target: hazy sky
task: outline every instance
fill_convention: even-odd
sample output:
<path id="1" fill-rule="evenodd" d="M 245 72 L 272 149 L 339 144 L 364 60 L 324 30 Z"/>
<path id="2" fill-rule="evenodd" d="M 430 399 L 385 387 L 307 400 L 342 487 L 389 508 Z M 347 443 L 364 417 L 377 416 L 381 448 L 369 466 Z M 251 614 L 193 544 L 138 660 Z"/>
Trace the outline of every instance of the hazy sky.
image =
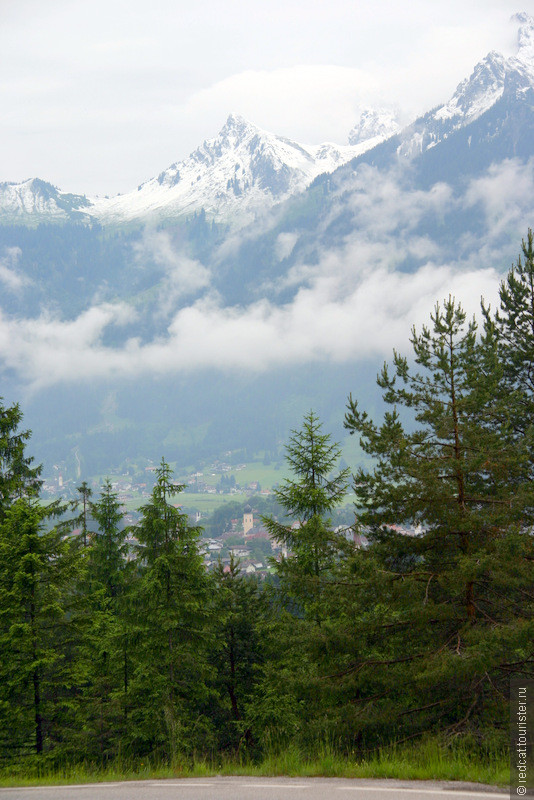
<path id="1" fill-rule="evenodd" d="M 344 144 L 362 106 L 397 105 L 407 119 L 448 98 L 458 83 L 490 49 L 514 53 L 516 28 L 508 22 L 515 11 L 534 13 L 534 0 L 463 0 L 414 0 L 409 4 L 393 0 L 211 0 L 52 0 L 0 0 L 0 180 L 18 181 L 38 175 L 65 190 L 90 194 L 112 194 L 130 190 L 186 155 L 205 139 L 216 135 L 230 111 L 238 112 L 263 128 L 305 142 L 333 141 Z"/>

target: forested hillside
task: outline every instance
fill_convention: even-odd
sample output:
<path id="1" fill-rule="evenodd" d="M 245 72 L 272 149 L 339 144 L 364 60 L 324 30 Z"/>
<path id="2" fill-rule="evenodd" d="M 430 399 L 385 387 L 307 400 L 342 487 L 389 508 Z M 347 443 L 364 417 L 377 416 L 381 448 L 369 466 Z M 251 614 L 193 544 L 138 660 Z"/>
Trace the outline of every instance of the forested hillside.
<path id="1" fill-rule="evenodd" d="M 397 353 L 377 378 L 387 410 L 381 422 L 362 409 L 356 392 L 347 399 L 345 424 L 375 464 L 370 471 L 339 469 L 340 450 L 312 410 L 291 436 L 285 452 L 293 474 L 275 493 L 292 524 L 271 517 L 265 520 L 271 534 L 285 547 L 273 577 L 261 583 L 243 575 L 234 559 L 208 574 L 199 553 L 199 533 L 171 500 L 177 488 L 169 465 L 162 459 L 151 496 L 136 527 L 124 528 L 122 509 L 109 482 L 95 498 L 82 483 L 83 506 L 78 511 L 39 500 L 40 472 L 28 454 L 32 446 L 18 405 L 2 405 L 0 417 L 0 759 L 4 767 L 90 760 L 102 764 L 123 758 L 171 762 L 175 758 L 230 753 L 253 759 L 295 743 L 307 753 L 325 743 L 354 759 L 391 743 L 437 737 L 443 742 L 464 740 L 477 758 L 508 741 L 508 692 L 511 677 L 534 675 L 533 519 L 534 419 L 534 241 L 530 230 L 517 261 L 501 284 L 499 311 L 486 308 L 481 329 L 466 317 L 458 300 L 447 298 L 433 308 L 428 325 L 412 332 L 413 353 Z M 330 518 L 353 481 L 358 499 L 354 526 L 346 531 L 334 530 Z"/>

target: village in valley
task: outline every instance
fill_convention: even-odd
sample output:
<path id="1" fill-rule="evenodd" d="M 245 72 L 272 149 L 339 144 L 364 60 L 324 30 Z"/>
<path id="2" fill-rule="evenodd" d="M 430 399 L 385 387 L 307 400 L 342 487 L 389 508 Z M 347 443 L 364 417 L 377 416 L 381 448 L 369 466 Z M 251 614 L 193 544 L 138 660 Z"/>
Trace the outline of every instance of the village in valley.
<path id="1" fill-rule="evenodd" d="M 288 555 L 287 547 L 272 538 L 263 521 L 264 516 L 276 515 L 275 484 L 272 479 L 283 480 L 287 473 L 282 464 L 266 465 L 267 459 L 247 463 L 236 460 L 237 453 L 227 452 L 223 458 L 215 459 L 200 467 L 178 472 L 177 485 L 181 489 L 174 497 L 174 506 L 187 514 L 190 524 L 198 526 L 200 533 L 200 549 L 206 570 L 210 571 L 222 563 L 223 570 L 229 571 L 231 563 L 238 563 L 241 573 L 263 580 L 274 570 L 272 560 Z M 129 530 L 127 540 L 132 557 L 138 543 L 135 534 L 135 526 L 140 518 L 140 508 L 149 501 L 155 481 L 157 465 L 149 461 L 140 468 L 138 464 L 123 465 L 121 470 L 109 475 L 110 484 L 125 512 L 123 523 Z M 47 476 L 43 485 L 43 494 L 52 499 L 60 498 L 72 502 L 80 501 L 78 465 L 80 460 L 76 457 L 72 466 L 65 462 L 54 466 L 53 476 Z M 336 525 L 336 531 L 341 532 L 358 547 L 367 545 L 365 537 L 355 532 L 349 523 Z M 97 498 L 107 478 L 95 477 L 88 482 L 93 500 Z M 266 486 L 256 478 L 260 476 L 264 482 L 267 477 L 272 485 Z M 301 523 L 294 519 L 292 527 L 297 529 Z"/>
<path id="2" fill-rule="evenodd" d="M 188 515 L 190 523 L 198 526 L 201 534 L 200 547 L 206 569 L 210 570 L 220 563 L 229 571 L 231 562 L 238 562 L 241 572 L 263 579 L 273 570 L 269 560 L 288 551 L 272 539 L 261 519 L 266 500 L 273 497 L 273 487 L 262 487 L 259 480 L 249 479 L 254 470 L 266 475 L 264 464 L 231 463 L 232 453 L 226 453 L 228 460 L 216 459 L 202 467 L 178 473 L 177 484 L 181 490 L 174 496 L 174 505 Z M 133 528 L 126 537 L 132 554 L 137 544 L 134 527 L 140 518 L 139 508 L 149 501 L 155 481 L 156 464 L 149 462 L 140 469 L 138 465 L 123 466 L 122 471 L 109 475 L 110 484 L 125 512 L 124 526 Z M 80 500 L 79 490 L 78 458 L 70 466 L 67 462 L 54 466 L 54 473 L 44 479 L 43 490 L 45 496 L 71 501 Z M 234 514 L 230 517 L 226 513 L 215 535 L 210 535 L 212 525 L 206 525 L 215 511 L 224 506 Z M 94 478 L 88 482 L 94 500 L 98 496 L 106 478 Z M 253 506 L 260 499 L 262 511 Z"/>

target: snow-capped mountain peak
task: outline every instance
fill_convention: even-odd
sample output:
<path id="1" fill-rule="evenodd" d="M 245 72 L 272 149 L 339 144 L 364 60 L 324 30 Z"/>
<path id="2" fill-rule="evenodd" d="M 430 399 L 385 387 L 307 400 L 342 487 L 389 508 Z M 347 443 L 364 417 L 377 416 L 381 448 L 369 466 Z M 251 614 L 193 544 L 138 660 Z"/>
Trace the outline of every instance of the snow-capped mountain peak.
<path id="1" fill-rule="evenodd" d="M 235 112 L 231 112 L 228 117 L 219 134 L 219 137 L 224 138 L 228 141 L 238 142 L 248 135 L 251 132 L 259 130 L 243 116 Z"/>
<path id="2" fill-rule="evenodd" d="M 242 224 L 253 219 L 257 213 L 303 189 L 319 174 L 330 172 L 378 143 L 379 138 L 361 142 L 356 146 L 341 146 L 328 143 L 320 145 L 305 145 L 263 130 L 236 113 L 231 113 L 217 136 L 206 140 L 184 160 L 173 164 L 156 177 L 140 185 L 137 190 L 114 198 L 96 200 L 90 212 L 104 223 L 140 219 L 158 220 L 184 217 L 202 209 L 212 218 Z"/>
<path id="3" fill-rule="evenodd" d="M 528 61 L 532 62 L 534 59 L 534 17 L 524 12 L 513 14 L 512 21 L 519 23 L 518 36 L 518 52 L 516 57 L 523 61 Z"/>
<path id="4" fill-rule="evenodd" d="M 466 124 L 477 118 L 495 103 L 503 94 L 507 86 L 528 85 L 534 86 L 534 17 L 524 12 L 512 16 L 512 21 L 518 24 L 517 42 L 518 48 L 516 55 L 506 59 L 500 52 L 492 51 L 480 62 L 475 67 L 471 76 L 459 85 L 450 101 L 435 113 L 436 119 L 443 119 L 453 116 L 463 117 L 462 124 Z"/>
<path id="5" fill-rule="evenodd" d="M 304 189 L 320 174 L 332 171 L 381 141 L 374 130 L 369 130 L 375 137 L 367 140 L 362 136 L 355 146 L 326 143 L 319 145 L 305 145 L 263 130 L 236 113 L 231 113 L 216 137 L 206 140 L 185 159 L 173 164 L 156 176 L 139 185 L 136 190 L 110 198 L 104 197 L 90 199 L 64 194 L 50 184 L 36 180 L 15 184 L 0 184 L 0 212 L 2 216 L 32 224 L 43 220 L 61 222 L 70 219 L 99 220 L 102 224 L 128 222 L 157 222 L 187 217 L 203 209 L 211 218 L 238 226 L 253 220 L 258 213 Z"/>
<path id="6" fill-rule="evenodd" d="M 349 133 L 348 141 L 350 145 L 357 145 L 375 137 L 389 138 L 400 130 L 400 126 L 396 112 L 388 108 L 363 108 L 358 122 Z"/>
<path id="7" fill-rule="evenodd" d="M 173 164 L 131 192 L 111 198 L 87 198 L 62 192 L 55 187 L 37 179 L 16 184 L 0 184 L 0 213 L 3 222 L 16 221 L 32 225 L 42 221 L 98 220 L 103 224 L 137 223 L 171 221 L 190 216 L 202 209 L 211 218 L 236 227 L 252 221 L 266 209 L 305 189 L 318 175 L 331 172 L 397 134 L 390 142 L 390 149 L 401 157 L 418 155 L 448 138 L 456 131 L 473 123 L 502 99 L 529 99 L 534 86 L 534 18 L 523 12 L 512 17 L 518 28 L 518 51 L 510 59 L 493 50 L 476 65 L 470 77 L 460 83 L 448 102 L 423 116 L 401 131 L 395 113 L 385 108 L 364 108 L 356 125 L 349 134 L 349 146 L 326 143 L 318 145 L 303 144 L 261 129 L 237 113 L 231 113 L 216 136 L 206 140 L 186 158 Z"/>
<path id="8" fill-rule="evenodd" d="M 0 183 L 0 207 L 3 221 L 14 223 L 31 220 L 31 224 L 37 224 L 43 221 L 54 221 L 63 222 L 69 219 L 75 219 L 84 218 L 86 209 L 90 206 L 90 201 L 83 196 L 62 192 L 53 185 L 38 178 L 24 180 L 20 183 L 6 182 Z"/>
<path id="9" fill-rule="evenodd" d="M 398 149 L 399 155 L 411 157 L 434 146 L 455 131 L 473 122 L 490 109 L 507 93 L 511 94 L 524 91 L 534 87 L 534 18 L 526 13 L 515 14 L 512 20 L 518 23 L 518 52 L 509 58 L 493 50 L 475 66 L 470 77 L 461 82 L 448 102 L 422 117 L 402 132 L 402 143 Z"/>
<path id="10" fill-rule="evenodd" d="M 507 69 L 507 62 L 503 55 L 493 50 L 480 62 L 476 65 L 471 76 L 460 83 L 451 99 L 437 110 L 434 115 L 436 120 L 442 120 L 457 117 L 465 124 L 475 119 L 494 104 L 498 98 L 502 96 Z"/>

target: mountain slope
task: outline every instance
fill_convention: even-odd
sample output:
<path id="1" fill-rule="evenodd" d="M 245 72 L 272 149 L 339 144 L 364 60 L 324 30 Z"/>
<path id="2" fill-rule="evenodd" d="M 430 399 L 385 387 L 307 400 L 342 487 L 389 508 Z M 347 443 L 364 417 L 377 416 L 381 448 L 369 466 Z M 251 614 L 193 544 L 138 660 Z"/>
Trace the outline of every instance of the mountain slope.
<path id="1" fill-rule="evenodd" d="M 51 184 L 36 178 L 24 181 L 18 184 L 6 182 L 0 183 L 0 224 L 24 224 L 35 225 L 44 222 L 88 221 L 85 212 L 91 207 L 91 202 L 86 197 L 62 192 Z"/>
<path id="2" fill-rule="evenodd" d="M 103 224 L 170 222 L 190 217 L 202 209 L 210 218 L 236 227 L 253 220 L 257 214 L 301 191 L 319 174 L 331 171 L 385 139 L 385 127 L 376 121 L 374 125 L 365 119 L 357 144 L 344 146 L 328 143 L 317 145 L 302 145 L 285 138 L 263 131 L 237 115 L 231 113 L 217 137 L 205 141 L 186 159 L 172 165 L 157 176 L 140 185 L 137 190 L 110 198 L 92 198 L 64 193 L 50 184 L 38 179 L 28 180 L 19 184 L 9 183 L 0 184 L 0 224 L 16 223 L 34 225 L 44 222 L 97 221 Z"/>
<path id="3" fill-rule="evenodd" d="M 407 340 L 409 325 L 450 292 L 478 306 L 480 293 L 489 299 L 500 273 L 516 255 L 518 242 L 534 218 L 534 141 L 533 20 L 519 16 L 519 52 L 511 59 L 491 52 L 446 103 L 370 149 L 372 133 L 394 130 L 386 113 L 365 113 L 351 136 L 356 148 L 306 147 L 261 131 L 232 114 L 220 134 L 134 192 L 104 202 L 68 195 L 40 181 L 0 187 L 10 223 L 0 227 L 0 281 L 3 285 L 0 318 L 4 395 L 19 398 L 25 386 L 34 386 L 30 423 L 41 436 L 38 456 L 52 465 L 79 455 L 96 473 L 141 454 L 190 463 L 201 455 L 243 446 L 272 451 L 310 406 L 341 421 L 343 397 L 355 389 L 361 394 L 384 355 Z M 261 211 L 263 224 L 251 223 L 237 234 L 209 220 L 231 213 L 240 225 Z M 116 230 L 102 230 L 100 225 L 69 223 L 96 220 L 115 223 Z M 142 227 L 145 219 L 168 222 L 163 231 Z M 29 227 L 49 215 L 53 225 Z M 119 411 L 109 419 L 105 410 L 116 402 Z"/>
<path id="4" fill-rule="evenodd" d="M 508 100 L 513 96 L 518 100 L 522 94 L 534 87 L 534 18 L 522 12 L 513 18 L 519 23 L 518 36 L 518 51 L 516 55 L 507 59 L 501 54 L 495 51 L 490 52 L 483 60 L 476 65 L 470 77 L 461 82 L 448 102 L 424 115 L 401 133 L 401 142 L 397 149 L 398 154 L 409 158 L 434 147 L 457 131 L 475 122 L 503 99 Z"/>
<path id="5" fill-rule="evenodd" d="M 348 162 L 383 165 L 399 160 L 411 160 L 435 147 L 479 120 L 499 103 L 521 102 L 534 86 L 534 19 L 523 12 L 515 16 L 518 26 L 518 53 L 509 59 L 496 52 L 490 52 L 475 68 L 471 76 L 461 82 L 448 102 L 424 115 L 400 132 L 394 114 L 387 109 L 365 109 L 349 136 L 350 145 L 304 145 L 262 130 L 235 114 L 230 115 L 217 137 L 205 141 L 186 159 L 174 164 L 133 191 L 111 198 L 93 198 L 65 193 L 38 178 L 17 184 L 0 183 L 0 224 L 19 224 L 35 225 L 42 222 L 95 221 L 105 224 L 171 222 L 190 217 L 202 209 L 210 218 L 234 227 L 242 227 L 273 206 L 303 191 L 320 175 L 328 175 Z"/>
<path id="6" fill-rule="evenodd" d="M 400 240 L 410 228 L 412 233 L 440 246 L 453 263 L 463 242 L 468 242 L 474 259 L 484 240 L 486 223 L 483 204 L 477 205 L 464 197 L 471 183 L 502 170 L 509 175 L 500 187 L 495 184 L 496 204 L 500 192 L 512 191 L 516 175 L 524 174 L 528 183 L 534 156 L 534 19 L 519 14 L 518 54 L 510 58 L 491 53 L 475 67 L 470 77 L 461 83 L 449 101 L 418 119 L 413 124 L 329 174 L 321 175 L 299 196 L 291 198 L 277 214 L 267 232 L 243 236 L 241 246 L 217 266 L 217 272 L 233 288 L 232 301 L 242 303 L 246 297 L 256 296 L 269 285 L 277 302 L 288 302 L 296 292 L 319 261 L 326 260 L 325 252 L 343 262 L 347 243 L 358 238 L 375 246 L 372 230 L 379 229 L 382 243 L 391 220 L 398 217 L 402 222 L 395 234 Z M 429 258 L 425 249 L 421 257 L 414 251 L 400 263 L 391 252 L 391 262 L 408 273 L 417 269 Z M 431 192 L 450 199 L 439 213 L 432 209 Z M 428 204 L 425 213 L 419 205 L 412 218 L 402 212 L 412 201 Z M 280 242 L 290 242 L 290 253 L 281 249 Z M 254 263 L 254 278 L 250 279 L 250 263 Z"/>
<path id="7" fill-rule="evenodd" d="M 96 200 L 89 212 L 104 224 L 135 220 L 168 220 L 188 216 L 203 209 L 208 216 L 218 221 L 232 221 L 233 225 L 250 221 L 258 213 L 302 190 L 319 174 L 331 171 L 375 144 L 383 137 L 377 136 L 353 146 L 326 144 L 316 146 L 302 145 L 285 138 L 263 131 L 236 114 L 231 114 L 217 137 L 207 140 L 186 159 L 172 165 L 158 176 L 139 186 L 137 190 L 111 199 Z"/>

